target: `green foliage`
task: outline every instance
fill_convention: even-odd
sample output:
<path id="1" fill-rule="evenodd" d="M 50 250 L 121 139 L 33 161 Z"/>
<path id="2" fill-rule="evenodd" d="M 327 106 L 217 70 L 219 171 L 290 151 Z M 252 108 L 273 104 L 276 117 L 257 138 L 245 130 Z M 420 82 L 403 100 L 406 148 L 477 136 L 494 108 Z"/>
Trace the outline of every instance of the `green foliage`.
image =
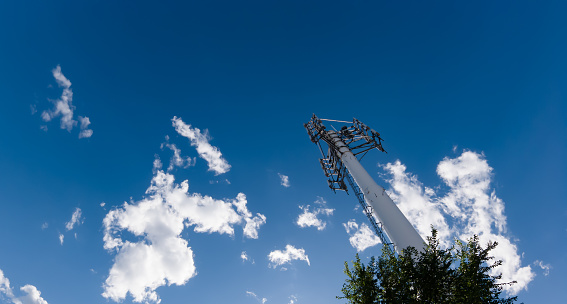
<path id="1" fill-rule="evenodd" d="M 343 285 L 342 291 L 344 296 L 338 299 L 347 299 L 348 303 L 355 304 L 390 303 L 399 303 L 410 304 L 417 303 L 446 304 L 469 303 L 473 304 L 482 303 L 514 303 L 517 297 L 501 298 L 502 290 L 502 284 L 495 283 L 502 275 L 494 276 L 489 275 L 492 268 L 499 266 L 503 263 L 499 261 L 489 264 L 493 257 L 489 256 L 489 252 L 497 246 L 496 242 L 489 243 L 486 248 L 480 246 L 478 236 L 474 236 L 465 243 L 457 240 L 454 247 L 442 249 L 437 238 L 437 231 L 433 228 L 432 236 L 427 238 L 427 245 L 423 252 L 419 252 L 413 247 L 406 248 L 397 255 L 384 246 L 382 254 L 376 261 L 372 256 L 369 265 L 364 265 L 357 254 L 351 270 L 345 261 L 345 273 L 348 277 Z"/>
<path id="2" fill-rule="evenodd" d="M 502 261 L 497 261 L 490 265 L 487 263 L 494 258 L 489 256 L 489 252 L 497 246 L 497 242 L 490 242 L 485 249 L 480 246 L 478 236 L 475 235 L 465 244 L 457 240 L 456 256 L 459 262 L 456 273 L 454 277 L 455 283 L 451 291 L 454 297 L 456 303 L 469 303 L 473 304 L 482 303 L 513 303 L 518 297 L 514 297 L 505 299 L 499 299 L 502 292 L 502 284 L 496 284 L 495 281 L 501 278 L 501 275 L 495 276 L 491 276 L 488 274 L 491 269 L 502 264 Z M 512 284 L 517 282 L 514 281 L 506 284 Z"/>
<path id="3" fill-rule="evenodd" d="M 336 297 L 340 299 L 348 299 L 349 303 L 358 304 L 367 304 L 380 303 L 378 300 L 378 291 L 375 287 L 377 283 L 375 276 L 376 271 L 375 270 L 376 265 L 374 257 L 371 258 L 370 264 L 366 266 L 361 262 L 358 254 L 356 254 L 356 259 L 353 263 L 353 270 L 349 269 L 348 262 L 345 261 L 345 268 L 344 272 L 348 277 L 345 284 L 343 286 L 342 291 L 345 297 Z"/>

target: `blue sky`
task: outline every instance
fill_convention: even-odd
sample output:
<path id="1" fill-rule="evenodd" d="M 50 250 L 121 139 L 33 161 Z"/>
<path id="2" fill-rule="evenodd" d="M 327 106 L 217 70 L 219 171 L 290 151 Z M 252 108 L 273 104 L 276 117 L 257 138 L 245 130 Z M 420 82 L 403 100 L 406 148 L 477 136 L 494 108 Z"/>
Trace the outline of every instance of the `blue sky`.
<path id="1" fill-rule="evenodd" d="M 323 118 L 350 120 L 355 117 L 381 133 L 387 154 L 373 151 L 361 164 L 384 186 L 419 231 L 435 223 L 447 240 L 475 233 L 500 242 L 498 256 L 506 260 L 502 271 L 519 282 L 510 292 L 526 303 L 560 303 L 567 295 L 564 288 L 567 278 L 567 190 L 567 99 L 567 27 L 565 2 L 485 1 L 471 3 L 406 1 L 393 3 L 381 1 L 344 2 L 264 1 L 191 3 L 135 1 L 3 1 L 0 5 L 0 130 L 0 271 L 0 301 L 7 303 L 130 303 L 134 301 L 176 303 L 345 303 L 336 299 L 344 280 L 343 261 L 352 260 L 358 250 L 364 258 L 381 253 L 379 246 L 365 228 L 367 224 L 354 196 L 329 190 L 318 162 L 319 153 L 302 126 L 314 113 Z"/>

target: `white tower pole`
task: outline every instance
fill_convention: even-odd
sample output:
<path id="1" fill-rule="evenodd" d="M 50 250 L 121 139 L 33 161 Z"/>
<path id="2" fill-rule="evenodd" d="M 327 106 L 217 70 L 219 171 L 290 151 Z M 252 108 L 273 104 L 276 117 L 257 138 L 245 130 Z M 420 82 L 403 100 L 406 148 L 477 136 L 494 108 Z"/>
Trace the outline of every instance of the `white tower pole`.
<path id="1" fill-rule="evenodd" d="M 363 193 L 366 203 L 372 207 L 374 216 L 382 223 L 383 228 L 395 247 L 395 249 L 398 253 L 409 246 L 414 246 L 419 252 L 423 249 L 425 245 L 424 241 L 404 215 L 388 195 L 382 187 L 378 185 L 361 165 L 356 157 L 334 131 L 326 131 L 329 137 L 334 141 L 334 145 L 338 148 L 340 159 L 348 170 Z"/>

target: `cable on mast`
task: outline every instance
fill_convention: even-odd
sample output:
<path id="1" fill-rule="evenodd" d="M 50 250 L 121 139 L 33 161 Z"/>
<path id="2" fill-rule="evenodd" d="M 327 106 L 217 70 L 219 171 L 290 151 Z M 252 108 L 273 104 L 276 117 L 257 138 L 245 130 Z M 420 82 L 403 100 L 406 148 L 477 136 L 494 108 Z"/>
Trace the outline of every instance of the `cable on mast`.
<path id="1" fill-rule="evenodd" d="M 346 179 L 358 200 L 362 208 L 363 212 L 369 220 L 374 231 L 379 238 L 386 249 L 393 252 L 394 246 L 382 228 L 382 223 L 376 220 L 374 216 L 372 207 L 367 204 L 365 200 L 364 195 L 341 160 L 341 148 L 337 147 L 326 128 L 320 120 L 349 123 L 351 122 L 327 119 L 319 119 L 314 113 L 312 118 L 308 123 L 304 124 L 312 142 L 316 143 L 323 157 L 319 160 L 322 168 L 327 179 L 329 187 L 335 192 L 339 189 L 348 193 L 348 189 L 344 181 Z M 354 118 L 352 124 L 343 126 L 339 131 L 334 132 L 355 156 L 362 155 L 358 157 L 359 161 L 368 151 L 376 148 L 381 151 L 386 152 L 382 147 L 380 134 L 367 126 L 358 120 Z M 321 144 L 321 139 L 328 147 L 326 154 Z"/>

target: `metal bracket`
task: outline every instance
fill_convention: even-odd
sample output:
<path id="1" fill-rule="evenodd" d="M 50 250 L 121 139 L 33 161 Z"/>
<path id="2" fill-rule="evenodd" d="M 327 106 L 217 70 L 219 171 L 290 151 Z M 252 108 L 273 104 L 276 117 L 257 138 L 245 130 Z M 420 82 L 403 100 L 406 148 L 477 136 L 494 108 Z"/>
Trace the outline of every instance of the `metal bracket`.
<path id="1" fill-rule="evenodd" d="M 309 135 L 312 142 L 316 143 L 323 157 L 320 159 L 320 163 L 328 182 L 329 187 L 334 191 L 341 190 L 348 193 L 348 189 L 344 181 L 346 177 L 359 202 L 363 209 L 363 213 L 367 216 L 374 230 L 387 250 L 394 250 L 394 246 L 389 240 L 383 231 L 381 223 L 377 222 L 373 214 L 372 207 L 367 204 L 364 198 L 364 195 L 340 159 L 340 153 L 325 127 L 317 116 L 314 113 L 311 120 L 304 125 Z M 339 137 L 351 151 L 355 155 L 361 155 L 359 159 L 363 157 L 367 151 L 375 148 L 383 152 L 386 152 L 382 146 L 380 134 L 354 118 L 352 124 L 343 126 L 337 133 Z M 321 145 L 321 140 L 327 144 L 327 153 Z M 345 123 L 350 122 L 334 120 L 322 119 L 336 122 Z"/>

